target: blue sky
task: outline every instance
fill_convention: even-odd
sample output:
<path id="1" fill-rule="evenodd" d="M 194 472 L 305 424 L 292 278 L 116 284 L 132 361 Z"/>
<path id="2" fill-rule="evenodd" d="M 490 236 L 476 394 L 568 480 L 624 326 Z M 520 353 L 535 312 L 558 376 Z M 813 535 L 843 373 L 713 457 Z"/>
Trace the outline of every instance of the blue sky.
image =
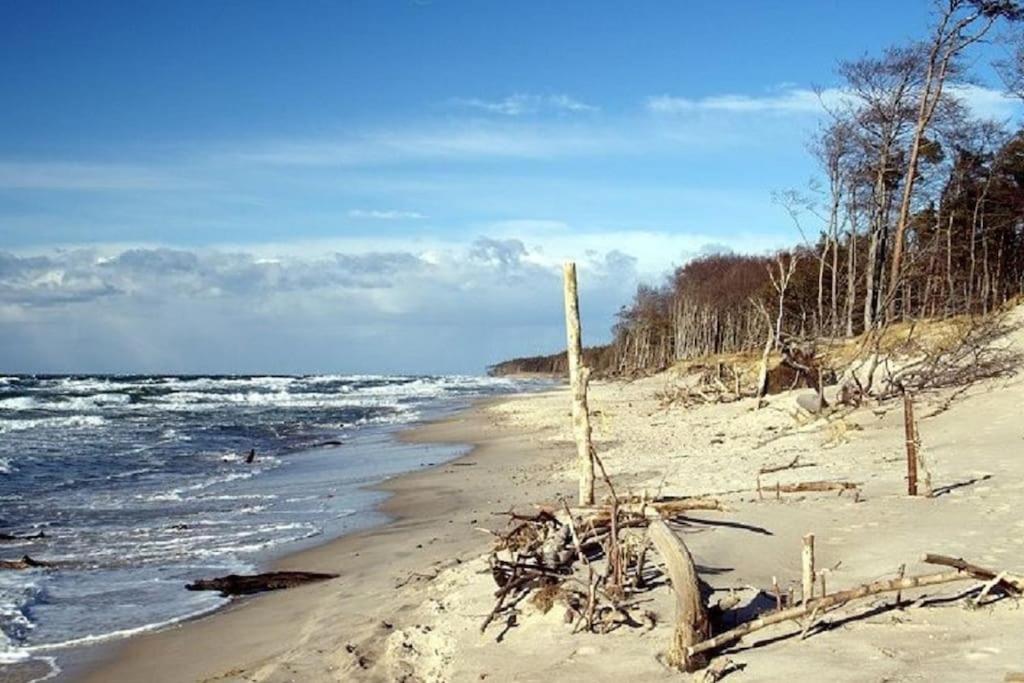
<path id="1" fill-rule="evenodd" d="M 0 2 L 0 371 L 341 372 L 474 372 L 505 356 L 556 350 L 562 341 L 557 266 L 565 257 L 579 260 L 587 341 L 605 341 L 614 312 L 640 280 L 657 280 L 674 265 L 712 248 L 762 252 L 797 240 L 788 216 L 771 199 L 773 191 L 805 186 L 815 169 L 804 143 L 820 119 L 813 87 L 834 87 L 834 64 L 925 33 L 928 2 L 405 2 Z M 979 113 L 1007 119 L 1020 112 L 998 93 L 986 67 L 990 49 L 977 58 L 982 83 L 967 94 Z"/>

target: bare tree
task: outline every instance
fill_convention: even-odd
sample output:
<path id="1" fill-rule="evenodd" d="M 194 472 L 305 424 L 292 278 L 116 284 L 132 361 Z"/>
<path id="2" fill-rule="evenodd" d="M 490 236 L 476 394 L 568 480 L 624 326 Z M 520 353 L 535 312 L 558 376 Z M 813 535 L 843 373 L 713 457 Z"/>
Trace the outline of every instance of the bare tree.
<path id="1" fill-rule="evenodd" d="M 847 117 L 852 121 L 859 174 L 853 180 L 867 184 L 871 208 L 868 223 L 868 250 L 865 268 L 864 329 L 871 329 L 878 319 L 879 303 L 885 296 L 883 277 L 890 234 L 889 218 L 893 203 L 893 193 L 902 174 L 902 145 L 913 120 L 913 96 L 919 84 L 922 61 L 921 49 L 915 48 L 889 48 L 881 58 L 866 58 L 841 64 L 839 68 L 848 96 L 845 104 Z"/>
<path id="2" fill-rule="evenodd" d="M 901 272 L 906 231 L 910 220 L 912 200 L 922 148 L 928 128 L 942 99 L 944 87 L 948 79 L 958 73 L 957 58 L 965 49 L 983 39 L 997 21 L 1001 19 L 1016 21 L 1022 16 L 1022 9 L 1018 3 L 1010 0 L 945 0 L 937 3 L 937 18 L 928 50 L 925 73 L 918 98 L 918 110 L 906 168 L 894 242 L 890 273 L 890 281 L 894 287 Z M 892 307 L 895 298 L 889 300 Z"/>

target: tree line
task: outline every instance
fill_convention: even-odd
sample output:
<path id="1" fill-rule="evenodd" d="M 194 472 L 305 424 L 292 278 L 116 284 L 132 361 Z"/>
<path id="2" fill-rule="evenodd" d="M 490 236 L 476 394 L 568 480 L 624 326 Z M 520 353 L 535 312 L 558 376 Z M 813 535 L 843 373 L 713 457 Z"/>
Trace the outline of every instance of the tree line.
<path id="1" fill-rule="evenodd" d="M 635 373 L 662 369 L 681 359 L 781 346 L 787 338 L 850 337 L 908 319 L 984 314 L 1024 294 L 1024 128 L 973 116 L 963 99 L 973 78 L 966 65 L 976 59 L 975 46 L 1017 27 L 1024 16 L 1020 3 L 1005 0 L 938 0 L 927 39 L 838 64 L 839 87 L 819 92 L 825 119 L 808 145 L 821 173 L 807 190 L 783 192 L 776 197 L 792 218 L 803 240 L 797 246 L 771 255 L 710 254 L 679 266 L 660 286 L 640 285 L 632 301 L 619 311 L 610 346 L 591 350 L 590 366 L 605 373 Z M 1003 44 L 1011 56 L 995 65 L 1010 94 L 1024 100 L 1024 40 L 1013 33 Z M 520 360 L 558 373 L 557 356 Z"/>

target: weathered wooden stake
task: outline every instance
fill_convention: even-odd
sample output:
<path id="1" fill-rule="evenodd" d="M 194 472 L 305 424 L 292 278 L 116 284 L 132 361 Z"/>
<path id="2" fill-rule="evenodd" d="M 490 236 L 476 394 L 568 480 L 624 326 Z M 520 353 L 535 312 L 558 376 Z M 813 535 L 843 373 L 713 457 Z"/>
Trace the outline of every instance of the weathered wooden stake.
<path id="1" fill-rule="evenodd" d="M 908 495 L 917 496 L 917 447 L 912 399 L 909 393 L 903 392 L 904 404 L 904 417 L 907 475 Z"/>
<path id="2" fill-rule="evenodd" d="M 563 267 L 565 312 L 567 336 L 567 357 L 569 374 L 572 391 L 572 417 L 579 469 L 579 505 L 590 505 L 594 504 L 594 465 L 591 453 L 591 429 L 587 398 L 587 391 L 589 379 L 589 370 L 582 365 L 582 348 L 576 271 L 575 262 L 566 262 Z"/>
<path id="3" fill-rule="evenodd" d="M 814 596 L 815 570 L 814 547 L 814 534 L 810 533 L 803 537 L 802 564 L 802 604 L 806 605 Z"/>
<path id="4" fill-rule="evenodd" d="M 675 594 L 676 610 L 676 621 L 672 645 L 668 653 L 668 663 L 685 671 L 693 671 L 703 664 L 700 658 L 689 655 L 688 650 L 711 636 L 711 624 L 701 595 L 699 582 L 692 556 L 683 542 L 662 519 L 650 523 L 648 530 L 651 540 L 663 559 Z"/>

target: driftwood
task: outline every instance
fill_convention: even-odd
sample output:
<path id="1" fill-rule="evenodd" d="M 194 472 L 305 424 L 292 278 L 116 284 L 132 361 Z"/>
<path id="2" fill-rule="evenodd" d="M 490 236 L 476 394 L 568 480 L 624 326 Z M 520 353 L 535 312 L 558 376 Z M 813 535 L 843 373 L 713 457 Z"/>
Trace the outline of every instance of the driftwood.
<path id="1" fill-rule="evenodd" d="M 928 553 L 922 562 L 952 567 L 953 571 L 876 581 L 851 589 L 840 591 L 807 601 L 797 606 L 782 610 L 754 619 L 728 631 L 724 632 L 688 648 L 688 654 L 692 656 L 711 651 L 736 642 L 749 634 L 769 626 L 807 615 L 819 615 L 830 609 L 844 605 L 852 601 L 887 592 L 895 592 L 964 580 L 979 579 L 994 581 L 998 578 L 1006 588 L 1016 593 L 1024 593 L 1024 578 L 969 563 L 962 559 Z"/>
<path id="2" fill-rule="evenodd" d="M 0 569 L 7 569 L 20 570 L 34 568 L 51 568 L 57 566 L 57 563 L 33 559 L 28 555 L 23 555 L 22 558 L 14 560 L 0 560 Z"/>
<path id="3" fill-rule="evenodd" d="M 564 298 L 567 339 L 567 357 L 572 395 L 572 414 L 573 430 L 576 442 L 579 473 L 578 497 L 581 505 L 592 504 L 594 500 L 594 465 L 591 444 L 591 429 L 587 399 L 587 391 L 589 379 L 589 369 L 582 365 L 582 348 L 576 270 L 575 262 L 566 262 L 563 267 L 564 283 Z"/>
<path id="4" fill-rule="evenodd" d="M 309 583 L 322 581 L 337 578 L 338 574 L 298 571 L 281 571 L 251 575 L 238 575 L 234 574 L 210 579 L 201 579 L 186 585 L 186 589 L 192 591 L 210 590 L 219 591 L 223 596 L 236 595 L 247 595 L 267 591 L 291 588 Z"/>
<path id="5" fill-rule="evenodd" d="M 798 454 L 788 463 L 780 465 L 768 466 L 763 466 L 758 473 L 762 475 L 792 469 L 811 467 L 817 466 L 813 463 L 799 463 L 800 457 Z"/>
<path id="6" fill-rule="evenodd" d="M 840 606 L 854 600 L 882 593 L 909 589 L 970 579 L 972 576 L 959 571 L 952 571 L 941 573 L 878 581 L 852 589 L 841 591 L 816 599 L 810 600 L 803 604 L 751 620 L 735 628 L 715 636 L 688 648 L 687 653 L 692 656 L 718 649 L 738 641 L 747 635 L 772 625 L 795 619 L 802 616 Z"/>
<path id="7" fill-rule="evenodd" d="M 802 541 L 803 545 L 802 554 L 802 603 L 805 604 L 813 599 L 815 578 L 814 534 L 810 533 L 803 537 Z"/>
<path id="8" fill-rule="evenodd" d="M 916 429 L 913 410 L 913 403 L 909 394 L 904 392 L 903 396 L 904 408 L 904 418 L 908 495 L 913 496 L 918 496 L 917 473 L 917 467 L 918 463 Z"/>
<path id="9" fill-rule="evenodd" d="M 693 671 L 703 666 L 703 659 L 694 655 L 690 648 L 711 636 L 711 623 L 701 593 L 699 581 L 691 554 L 681 539 L 661 519 L 650 523 L 648 532 L 653 543 L 665 562 L 667 573 L 671 581 L 676 601 L 676 620 L 672 644 L 667 655 L 669 663 L 685 671 Z"/>
<path id="10" fill-rule="evenodd" d="M 1018 592 L 1024 593 L 1024 579 L 991 569 L 968 563 L 964 559 L 935 554 L 925 554 L 921 561 L 925 563 L 951 567 L 983 580 L 993 580 L 1002 575 L 1004 582 Z"/>
<path id="11" fill-rule="evenodd" d="M 773 486 L 765 487 L 762 483 L 760 475 L 757 476 L 757 490 L 759 499 L 763 499 L 765 492 L 773 493 L 778 497 L 785 493 L 838 491 L 840 496 L 844 492 L 850 490 L 859 495 L 860 487 L 859 483 L 840 481 L 814 481 L 789 484 L 782 484 L 778 482 Z"/>

